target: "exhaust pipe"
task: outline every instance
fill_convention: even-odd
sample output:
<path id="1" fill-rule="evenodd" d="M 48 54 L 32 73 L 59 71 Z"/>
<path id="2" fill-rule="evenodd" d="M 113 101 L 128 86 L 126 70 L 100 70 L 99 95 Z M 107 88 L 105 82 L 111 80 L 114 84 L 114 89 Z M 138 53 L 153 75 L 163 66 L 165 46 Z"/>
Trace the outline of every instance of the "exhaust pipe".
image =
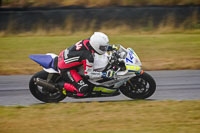
<path id="1" fill-rule="evenodd" d="M 58 90 L 54 84 L 49 83 L 45 80 L 39 78 L 35 78 L 35 84 L 40 86 L 45 87 L 53 91 L 54 89 L 54 91 L 57 90 Z"/>

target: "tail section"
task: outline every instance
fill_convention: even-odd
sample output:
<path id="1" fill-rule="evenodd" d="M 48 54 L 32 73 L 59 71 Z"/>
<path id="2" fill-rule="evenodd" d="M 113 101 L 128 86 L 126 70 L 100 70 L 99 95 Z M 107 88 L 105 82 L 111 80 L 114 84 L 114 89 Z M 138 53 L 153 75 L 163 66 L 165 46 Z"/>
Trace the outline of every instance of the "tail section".
<path id="1" fill-rule="evenodd" d="M 30 55 L 29 58 L 31 59 L 42 66 L 47 69 L 49 68 L 53 68 L 53 63 L 54 65 L 53 61 L 53 57 L 52 59 L 51 55 Z"/>

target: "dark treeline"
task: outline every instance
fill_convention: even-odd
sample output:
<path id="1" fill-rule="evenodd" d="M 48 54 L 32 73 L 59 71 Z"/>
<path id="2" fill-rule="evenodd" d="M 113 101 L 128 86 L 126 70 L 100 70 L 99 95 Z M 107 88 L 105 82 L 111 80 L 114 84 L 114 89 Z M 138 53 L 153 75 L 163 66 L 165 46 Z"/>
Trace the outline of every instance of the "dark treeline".
<path id="1" fill-rule="evenodd" d="M 171 26 L 175 28 L 184 28 L 188 29 L 195 28 L 200 28 L 200 6 L 178 6 L 170 7 L 148 6 L 146 7 L 121 7 L 99 8 L 90 8 L 76 7 L 48 8 L 13 8 L 1 9 L 0 14 L 0 32 L 17 32 L 17 33 L 30 31 L 34 31 L 40 29 L 48 31 L 53 29 L 68 30 L 75 32 L 80 30 L 84 31 L 89 29 L 94 30 L 99 30 L 103 28 L 110 29 L 114 29 L 125 25 L 129 29 L 135 29 L 142 28 L 148 30 L 152 30 L 159 27 L 163 26 Z"/>

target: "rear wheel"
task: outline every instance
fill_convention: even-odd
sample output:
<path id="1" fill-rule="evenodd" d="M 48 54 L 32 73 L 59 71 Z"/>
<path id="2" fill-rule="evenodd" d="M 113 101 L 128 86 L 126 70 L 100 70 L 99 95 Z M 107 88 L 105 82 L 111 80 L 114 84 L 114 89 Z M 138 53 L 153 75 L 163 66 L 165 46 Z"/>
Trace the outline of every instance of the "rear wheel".
<path id="1" fill-rule="evenodd" d="M 39 86 L 35 84 L 35 79 L 38 78 L 45 80 L 47 80 L 48 74 L 50 74 L 44 71 L 41 71 L 39 72 L 32 76 L 32 77 L 29 83 L 29 88 L 33 96 L 39 100 L 44 102 L 49 103 L 58 102 L 62 100 L 67 96 L 62 93 L 62 92 L 57 90 L 51 91 L 47 88 Z M 52 78 L 56 79 L 57 75 L 53 75 L 55 76 Z M 52 79 L 51 83 L 55 83 L 54 79 L 53 81 Z"/>
<path id="2" fill-rule="evenodd" d="M 120 91 L 126 96 L 133 99 L 145 99 L 149 97 L 154 93 L 156 89 L 156 85 L 155 81 L 148 73 L 144 72 L 142 75 L 131 78 L 126 84 L 120 87 Z"/>

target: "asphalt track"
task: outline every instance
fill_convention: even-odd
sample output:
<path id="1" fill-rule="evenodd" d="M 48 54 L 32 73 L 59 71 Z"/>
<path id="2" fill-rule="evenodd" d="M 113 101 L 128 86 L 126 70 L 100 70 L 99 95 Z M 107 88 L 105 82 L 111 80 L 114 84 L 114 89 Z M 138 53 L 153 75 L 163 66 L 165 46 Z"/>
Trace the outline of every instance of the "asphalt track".
<path id="1" fill-rule="evenodd" d="M 200 70 L 180 70 L 178 71 L 148 71 L 148 73 L 152 75 L 156 81 L 157 85 L 157 89 L 155 93 L 150 97 L 147 99 L 152 100 L 200 100 Z M 28 84 L 31 77 L 31 75 L 14 75 L 12 76 L 0 76 L 0 106 L 4 105 L 8 106 L 13 105 L 27 105 L 40 104 L 43 103 L 34 98 L 31 94 L 28 89 Z M 79 99 L 67 98 L 61 102 L 78 102 L 99 101 L 115 101 L 132 100 L 125 96 L 121 94 L 121 95 L 113 97 L 101 98 L 91 98 Z"/>

